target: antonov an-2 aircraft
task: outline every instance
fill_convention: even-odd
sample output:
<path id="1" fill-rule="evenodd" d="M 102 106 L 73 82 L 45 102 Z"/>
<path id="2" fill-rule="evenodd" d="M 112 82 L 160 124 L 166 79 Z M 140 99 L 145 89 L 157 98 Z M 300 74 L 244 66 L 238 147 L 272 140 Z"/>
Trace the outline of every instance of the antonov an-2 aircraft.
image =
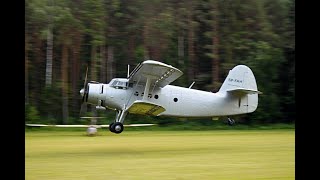
<path id="1" fill-rule="evenodd" d="M 254 112 L 258 105 L 258 96 L 261 92 L 257 90 L 257 84 L 253 73 L 250 68 L 244 65 L 237 65 L 231 70 L 218 92 L 216 93 L 193 89 L 191 88 L 193 84 L 188 88 L 171 85 L 168 85 L 184 74 L 180 70 L 170 65 L 160 62 L 152 60 L 146 60 L 136 66 L 134 70 L 129 75 L 129 67 L 127 78 L 114 78 L 107 84 L 95 82 L 95 81 L 87 83 L 85 79 L 85 87 L 79 91 L 81 95 L 84 103 L 95 105 L 97 109 L 110 109 L 117 112 L 116 118 L 109 126 L 109 130 L 114 133 L 121 133 L 124 129 L 124 122 L 125 118 L 128 113 L 143 115 L 154 116 L 189 117 L 210 117 L 214 119 L 218 117 L 236 115 Z M 229 125 L 235 122 L 229 118 Z"/>

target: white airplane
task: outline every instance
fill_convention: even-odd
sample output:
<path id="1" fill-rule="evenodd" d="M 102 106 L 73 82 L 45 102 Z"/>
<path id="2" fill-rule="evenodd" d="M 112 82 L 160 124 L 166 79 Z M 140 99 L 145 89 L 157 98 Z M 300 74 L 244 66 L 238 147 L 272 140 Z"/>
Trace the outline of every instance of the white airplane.
<path id="1" fill-rule="evenodd" d="M 255 111 L 258 105 L 258 94 L 262 94 L 258 90 L 254 75 L 250 68 L 244 65 L 237 65 L 231 70 L 218 92 L 214 93 L 200 90 L 192 89 L 193 83 L 188 88 L 171 85 L 168 85 L 184 74 L 180 70 L 170 65 L 160 62 L 152 60 L 146 60 L 136 66 L 134 70 L 129 74 L 129 67 L 127 78 L 114 78 L 107 84 L 92 81 L 87 84 L 87 72 L 85 80 L 84 88 L 80 90 L 83 103 L 96 106 L 96 109 L 110 109 L 117 112 L 115 120 L 108 126 L 110 131 L 114 133 L 121 133 L 124 129 L 124 122 L 125 118 L 128 113 L 153 116 L 187 117 L 191 118 L 200 117 L 211 117 L 213 120 L 219 117 L 251 113 Z M 234 124 L 234 120 L 228 117 L 228 122 L 230 125 Z"/>

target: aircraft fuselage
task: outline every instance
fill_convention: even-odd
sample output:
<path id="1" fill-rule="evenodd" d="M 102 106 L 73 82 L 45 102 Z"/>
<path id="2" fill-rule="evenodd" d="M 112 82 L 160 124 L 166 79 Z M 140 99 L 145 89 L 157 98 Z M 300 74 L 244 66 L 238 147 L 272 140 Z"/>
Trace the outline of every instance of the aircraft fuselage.
<path id="1" fill-rule="evenodd" d="M 248 108 L 247 99 L 243 98 L 242 99 L 228 98 L 227 93 L 223 92 L 214 93 L 200 90 L 192 89 L 172 85 L 168 85 L 162 88 L 158 87 L 152 88 L 151 86 L 148 96 L 147 101 L 160 105 L 167 110 L 162 113 L 158 116 L 192 117 L 214 117 L 231 115 L 242 114 L 244 108 Z M 129 107 L 137 100 L 143 100 L 144 86 L 140 85 L 126 88 L 116 88 L 112 87 L 108 84 L 101 84 L 90 84 L 89 92 L 88 103 L 96 105 L 100 105 L 115 110 L 123 110 L 127 107 Z"/>

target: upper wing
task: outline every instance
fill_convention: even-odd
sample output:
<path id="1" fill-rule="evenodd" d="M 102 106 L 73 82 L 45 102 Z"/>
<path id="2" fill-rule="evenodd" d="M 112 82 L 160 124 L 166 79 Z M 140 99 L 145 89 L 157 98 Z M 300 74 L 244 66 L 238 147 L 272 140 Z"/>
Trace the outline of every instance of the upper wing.
<path id="1" fill-rule="evenodd" d="M 178 78 L 183 75 L 183 72 L 176 68 L 170 65 L 165 64 L 161 62 L 150 60 L 148 60 L 141 63 L 133 70 L 129 76 L 129 83 L 141 83 L 145 84 L 147 80 L 146 76 L 151 77 L 151 86 L 156 86 L 163 87 L 169 84 Z"/>

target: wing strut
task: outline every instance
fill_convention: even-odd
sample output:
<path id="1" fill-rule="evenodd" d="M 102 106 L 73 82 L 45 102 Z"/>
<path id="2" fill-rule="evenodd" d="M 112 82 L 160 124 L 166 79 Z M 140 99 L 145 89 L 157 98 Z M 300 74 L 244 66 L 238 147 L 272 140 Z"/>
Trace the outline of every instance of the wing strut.
<path id="1" fill-rule="evenodd" d="M 147 80 L 146 83 L 143 97 L 143 101 L 147 101 L 148 100 L 148 96 L 151 83 L 151 77 L 150 76 L 146 76 Z"/>

